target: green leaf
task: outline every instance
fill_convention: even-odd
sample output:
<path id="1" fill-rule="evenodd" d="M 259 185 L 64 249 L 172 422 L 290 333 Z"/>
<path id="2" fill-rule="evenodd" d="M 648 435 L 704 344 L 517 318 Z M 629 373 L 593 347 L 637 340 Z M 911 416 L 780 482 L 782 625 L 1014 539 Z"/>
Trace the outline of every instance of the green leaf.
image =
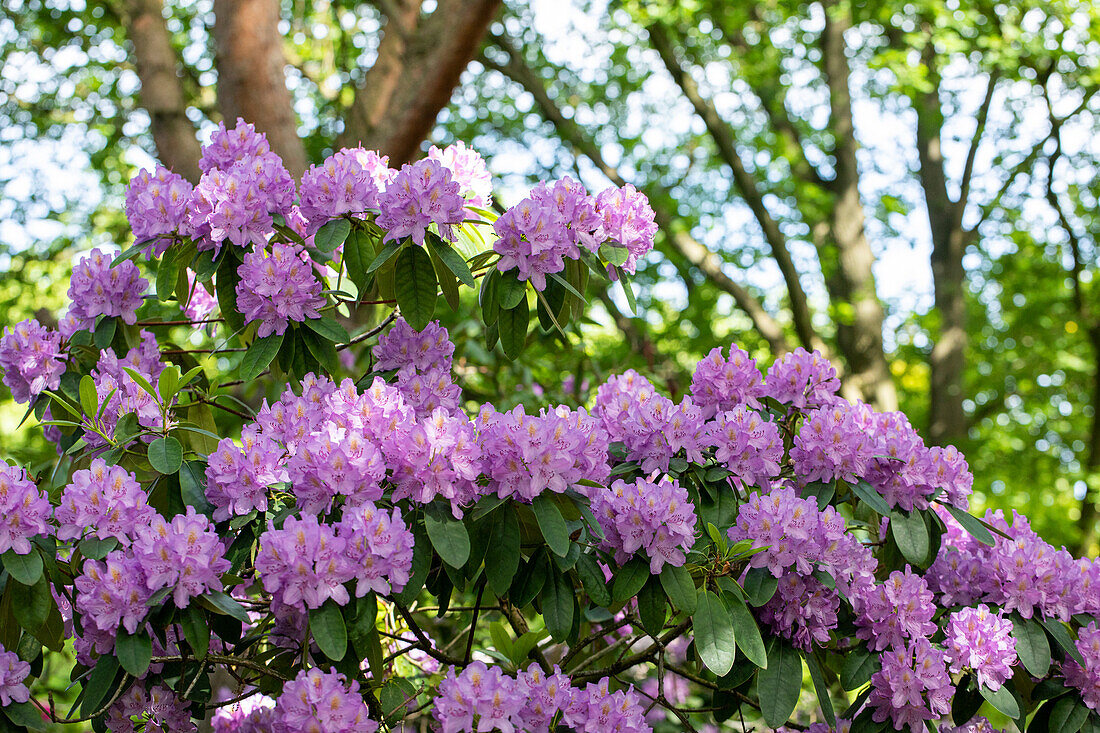
<path id="1" fill-rule="evenodd" d="M 549 576 L 544 584 L 540 594 L 540 598 L 544 620 L 552 638 L 558 642 L 564 642 L 568 637 L 573 624 L 574 594 L 572 585 L 569 581 L 567 575 L 551 568 Z"/>
<path id="2" fill-rule="evenodd" d="M 751 568 L 746 575 L 743 587 L 749 604 L 755 607 L 761 607 L 771 599 L 778 587 L 778 581 L 767 568 Z"/>
<path id="3" fill-rule="evenodd" d="M 731 620 L 736 636 L 737 646 L 742 652 L 746 658 L 758 667 L 763 668 L 768 664 L 766 649 L 758 626 L 750 610 L 743 600 L 732 593 L 723 597 L 727 600 L 731 615 Z"/>
<path id="4" fill-rule="evenodd" d="M 223 592 L 221 591 L 214 591 L 198 598 L 198 602 L 211 610 L 223 615 L 228 615 L 244 623 L 250 623 L 249 616 L 241 604 Z"/>
<path id="5" fill-rule="evenodd" d="M 162 400 L 166 403 L 170 402 L 177 392 L 180 381 L 180 371 L 178 366 L 172 364 L 164 367 L 159 375 L 157 388 Z"/>
<path id="6" fill-rule="evenodd" d="M 374 272 L 383 266 L 393 258 L 401 248 L 403 243 L 398 241 L 391 241 L 385 245 L 381 251 L 374 258 L 367 267 L 365 273 L 369 274 Z"/>
<path id="7" fill-rule="evenodd" d="M 722 599 L 705 589 L 700 589 L 696 611 L 692 619 L 696 652 L 704 665 L 716 675 L 720 677 L 728 673 L 732 667 L 736 656 L 736 639 L 728 608 Z"/>
<path id="8" fill-rule="evenodd" d="M 378 680 L 384 679 L 385 675 L 381 640 L 376 627 L 377 613 L 377 599 L 373 592 L 356 599 L 344 609 L 344 618 L 349 639 L 357 659 L 367 658 L 373 677 Z"/>
<path id="9" fill-rule="evenodd" d="M 493 524 L 489 542 L 489 549 L 485 557 L 485 573 L 491 589 L 497 596 L 503 597 L 510 587 L 519 565 L 521 536 L 519 522 L 513 506 L 509 506 L 494 514 L 490 520 Z"/>
<path id="10" fill-rule="evenodd" d="M 339 661 L 345 656 L 347 648 L 347 629 L 340 608 L 331 597 L 321 607 L 309 610 L 309 625 L 310 631 L 320 650 L 325 656 L 334 661 Z"/>
<path id="11" fill-rule="evenodd" d="M 100 656 L 96 664 L 83 686 L 84 695 L 81 707 L 82 714 L 86 716 L 99 709 L 114 686 L 115 679 L 120 668 L 119 661 L 114 655 L 105 654 Z"/>
<path id="12" fill-rule="evenodd" d="M 145 673 L 149 666 L 152 654 L 152 645 L 151 638 L 143 629 L 132 635 L 127 632 L 125 628 L 120 628 L 117 633 L 115 643 L 115 652 L 121 666 L 126 672 L 135 677 L 140 677 Z"/>
<path id="13" fill-rule="evenodd" d="M 369 277 L 367 267 L 374 257 L 374 238 L 364 229 L 356 228 L 345 242 L 343 253 L 343 262 L 349 277 L 361 292 Z M 396 248 L 392 251 L 396 252 Z"/>
<path id="14" fill-rule="evenodd" d="M 206 498 L 204 482 L 205 477 L 204 464 L 198 461 L 185 461 L 181 467 L 180 474 L 181 497 L 185 505 L 194 507 L 198 513 L 211 514 L 214 508 Z"/>
<path id="15" fill-rule="evenodd" d="M 549 493 L 542 493 L 533 500 L 531 505 L 541 532 L 551 550 L 560 557 L 565 557 L 568 553 L 570 546 L 569 531 L 560 509 Z"/>
<path id="16" fill-rule="evenodd" d="M 476 287 L 476 281 L 465 259 L 450 245 L 433 233 L 428 234 L 427 243 L 434 253 L 461 282 L 471 288 Z"/>
<path id="17" fill-rule="evenodd" d="M 163 256 L 158 265 L 155 282 L 157 299 L 162 302 L 168 301 L 175 292 L 180 270 L 180 264 L 175 253 L 169 251 Z"/>
<path id="18" fill-rule="evenodd" d="M 79 542 L 78 548 L 85 557 L 97 560 L 103 560 L 110 551 L 116 548 L 119 544 L 117 538 L 111 537 L 101 540 L 94 536 L 89 536 Z"/>
<path id="19" fill-rule="evenodd" d="M 872 653 L 863 647 L 858 647 L 846 653 L 844 662 L 840 672 L 840 681 L 843 689 L 850 691 L 857 689 L 868 682 L 873 674 L 880 669 L 881 665 L 879 655 Z"/>
<path id="20" fill-rule="evenodd" d="M 651 576 L 639 592 L 637 600 L 639 615 L 643 629 L 651 636 L 656 638 L 663 629 L 667 616 L 667 602 L 665 592 L 662 585 L 660 576 Z"/>
<path id="21" fill-rule="evenodd" d="M 800 654 L 784 640 L 772 637 L 767 656 L 769 665 L 758 673 L 758 691 L 762 714 L 769 727 L 778 728 L 787 722 L 797 703 L 801 691 L 802 675 L 802 659 Z"/>
<path id="22" fill-rule="evenodd" d="M 1051 664 L 1051 652 L 1047 636 L 1042 626 L 1033 618 L 1025 620 L 1014 612 L 1010 617 L 1013 624 L 1012 636 L 1016 639 L 1016 652 L 1025 669 L 1034 677 L 1043 678 L 1047 675 Z"/>
<path id="23" fill-rule="evenodd" d="M 825 677 L 815 654 L 811 652 L 803 652 L 803 657 L 808 669 L 824 716 L 831 727 L 836 729 L 836 718 Z"/>
<path id="24" fill-rule="evenodd" d="M 437 282 L 435 273 L 428 255 L 422 247 L 410 246 L 402 250 L 397 259 L 395 270 L 395 294 L 402 315 L 414 330 L 421 331 L 428 325 L 434 314 L 437 297 Z"/>
<path id="25" fill-rule="evenodd" d="M 479 294 L 479 302 L 483 324 L 490 326 L 496 323 L 500 308 L 498 300 L 497 290 L 499 283 L 499 272 L 495 268 L 483 278 Z"/>
<path id="26" fill-rule="evenodd" d="M 190 646 L 193 654 L 201 659 L 209 652 L 210 628 L 204 614 L 195 604 L 191 604 L 179 614 L 179 621 L 186 640 Z"/>
<path id="27" fill-rule="evenodd" d="M 517 573 L 509 590 L 509 599 L 514 606 L 521 608 L 532 602 L 542 589 L 546 582 L 550 571 L 548 562 L 543 550 L 540 547 L 525 565 L 523 569 Z"/>
<path id="28" fill-rule="evenodd" d="M 242 358 L 239 369 L 239 377 L 245 382 L 250 382 L 256 379 L 271 363 L 282 346 L 285 334 L 272 333 L 265 337 L 256 339 L 249 347 Z"/>
<path id="29" fill-rule="evenodd" d="M 46 576 L 42 575 L 33 585 L 28 585 L 18 582 L 12 583 L 11 594 L 12 610 L 16 620 L 23 629 L 32 634 L 38 632 L 45 622 L 55 602 L 50 590 L 50 584 Z"/>
<path id="30" fill-rule="evenodd" d="M 993 535 L 980 520 L 967 512 L 954 506 L 943 504 L 948 511 L 969 534 L 981 543 L 991 547 L 995 544 Z"/>
<path id="31" fill-rule="evenodd" d="M 499 274 L 497 285 L 497 297 L 501 310 L 507 310 L 515 308 L 520 302 L 525 300 L 527 282 L 518 279 L 517 271 L 513 269 Z"/>
<path id="32" fill-rule="evenodd" d="M 689 615 L 693 614 L 697 606 L 698 593 L 691 575 L 687 568 L 682 566 L 675 567 L 667 563 L 663 567 L 660 574 L 660 581 L 669 599 L 677 609 Z"/>
<path id="33" fill-rule="evenodd" d="M 913 565 L 922 567 L 927 565 L 930 546 L 930 540 L 928 527 L 923 517 L 918 511 L 906 512 L 900 509 L 894 509 L 890 514 L 890 528 L 895 541 L 904 558 Z"/>
<path id="34" fill-rule="evenodd" d="M 1085 663 L 1081 654 L 1077 648 L 1064 623 L 1055 618 L 1039 618 L 1039 621 L 1045 629 L 1049 632 L 1056 642 L 1065 652 L 1069 654 L 1081 665 Z"/>
<path id="35" fill-rule="evenodd" d="M 223 248 L 220 263 L 217 270 L 215 285 L 215 290 L 221 313 L 232 332 L 240 331 L 244 325 L 244 319 L 237 306 L 236 287 L 240 279 L 237 271 L 238 263 L 230 248 Z"/>
<path id="36" fill-rule="evenodd" d="M 998 690 L 994 691 L 984 685 L 979 685 L 979 691 L 983 698 L 989 702 L 993 707 L 1011 718 L 1018 718 L 1020 714 L 1019 706 L 1015 698 L 1006 684 L 1001 686 Z"/>
<path id="37" fill-rule="evenodd" d="M 606 243 L 599 247 L 599 255 L 607 262 L 615 266 L 622 266 L 629 258 L 629 250 L 624 246 L 618 244 Z"/>
<path id="38" fill-rule="evenodd" d="M 94 332 L 94 344 L 99 349 L 104 349 L 110 346 L 114 338 L 117 328 L 118 318 L 107 317 L 102 319 L 95 327 Z"/>
<path id="39" fill-rule="evenodd" d="M 620 286 L 623 291 L 627 301 L 628 306 L 633 314 L 637 315 L 637 304 L 635 296 L 627 274 L 620 268 L 616 267 L 616 271 L 618 275 L 618 279 Z"/>
<path id="40" fill-rule="evenodd" d="M 587 303 L 585 297 L 564 278 L 560 275 L 556 273 L 547 273 L 548 277 L 556 282 L 577 298 L 579 298 L 582 302 Z"/>
<path id="41" fill-rule="evenodd" d="M 440 291 L 453 312 L 459 308 L 461 297 L 459 290 L 459 283 L 456 277 L 447 266 L 440 259 L 435 250 L 429 247 L 427 250 L 435 272 Z"/>
<path id="42" fill-rule="evenodd" d="M 595 556 L 590 554 L 581 554 L 575 566 L 583 587 L 592 603 L 598 606 L 606 608 L 612 604 L 611 595 L 601 569 Z"/>
<path id="43" fill-rule="evenodd" d="M 14 550 L 10 548 L 0 556 L 3 562 L 3 567 L 10 573 L 11 577 L 20 583 L 30 586 L 38 582 L 43 573 L 43 562 L 37 548 L 32 547 L 31 551 L 25 555 L 16 554 Z"/>
<path id="44" fill-rule="evenodd" d="M 525 299 L 521 299 L 519 303 L 513 308 L 503 308 L 498 312 L 497 321 L 500 341 L 505 354 L 510 359 L 517 359 L 524 349 L 530 317 L 529 307 Z"/>
<path id="45" fill-rule="evenodd" d="M 94 380 L 90 375 L 85 375 L 80 379 L 79 392 L 81 407 L 86 415 L 93 418 L 98 414 L 99 401 Z"/>
<path id="46" fill-rule="evenodd" d="M 182 464 L 182 447 L 176 438 L 169 436 L 156 439 L 148 446 L 148 458 L 151 466 L 161 474 L 170 475 L 178 471 Z"/>
<path id="47" fill-rule="evenodd" d="M 876 512 L 883 516 L 889 516 L 891 512 L 889 505 L 878 491 L 865 481 L 858 481 L 850 485 L 852 492 L 861 500 Z"/>
<path id="48" fill-rule="evenodd" d="M 466 564 L 470 553 L 470 539 L 466 528 L 462 521 L 449 517 L 438 519 L 426 514 L 424 518 L 425 528 L 432 545 L 443 561 L 455 568 L 461 568 Z"/>
<path id="49" fill-rule="evenodd" d="M 44 730 L 47 724 L 37 707 L 29 701 L 22 703 L 11 701 L 2 710 L 2 715 L 7 717 L 14 725 L 23 727 L 32 730 Z M 0 719 L 0 729 L 11 730 L 4 727 L 2 719 Z"/>
<path id="50" fill-rule="evenodd" d="M 514 645 L 510 635 L 499 620 L 490 624 L 490 636 L 495 648 L 510 659 L 518 666 L 520 660 L 516 660 L 514 654 Z"/>
<path id="51" fill-rule="evenodd" d="M 1054 705 L 1050 714 L 1049 729 L 1050 733 L 1076 733 L 1080 730 L 1089 714 L 1089 710 L 1077 695 L 1071 695 L 1059 699 Z"/>
<path id="52" fill-rule="evenodd" d="M 348 219 L 342 217 L 328 221 L 314 234 L 314 246 L 322 252 L 330 253 L 346 241 L 351 231 L 351 224 Z"/>
<path id="53" fill-rule="evenodd" d="M 649 563 L 638 557 L 634 557 L 615 573 L 612 586 L 612 601 L 614 605 L 624 604 L 639 592 L 650 576 Z"/>
<path id="54" fill-rule="evenodd" d="M 347 330 L 334 319 L 328 316 L 322 316 L 324 317 L 305 320 L 303 324 L 322 337 L 337 344 L 346 343 L 350 338 Z"/>
<path id="55" fill-rule="evenodd" d="M 339 369 L 338 355 L 332 342 L 310 330 L 303 330 L 299 332 L 302 341 L 306 346 L 308 351 L 325 370 L 330 375 L 335 374 Z"/>

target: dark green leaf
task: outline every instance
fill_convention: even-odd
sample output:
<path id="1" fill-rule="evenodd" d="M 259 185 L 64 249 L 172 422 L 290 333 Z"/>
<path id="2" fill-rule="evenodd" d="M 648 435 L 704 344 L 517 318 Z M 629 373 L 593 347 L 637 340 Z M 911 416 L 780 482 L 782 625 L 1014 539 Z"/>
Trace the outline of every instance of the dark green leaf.
<path id="1" fill-rule="evenodd" d="M 33 585 L 26 585 L 17 581 L 12 583 L 11 594 L 12 610 L 17 621 L 21 627 L 31 634 L 35 634 L 45 622 L 55 602 L 51 593 L 49 581 L 45 575 L 41 575 Z"/>
<path id="2" fill-rule="evenodd" d="M 186 640 L 190 646 L 193 654 L 198 657 L 204 657 L 209 650 L 210 630 L 204 614 L 197 605 L 191 604 L 180 613 L 179 622 L 181 626 Z"/>
<path id="3" fill-rule="evenodd" d="M 79 542 L 78 547 L 81 552 L 85 557 L 97 560 L 103 560 L 110 551 L 116 548 L 119 544 L 117 538 L 111 537 L 101 540 L 93 536 L 89 536 Z"/>
<path id="4" fill-rule="evenodd" d="M 566 640 L 573 625 L 574 595 L 572 586 L 567 575 L 551 568 L 550 573 L 541 591 L 540 596 L 543 616 L 548 630 L 555 641 L 562 642 Z"/>
<path id="5" fill-rule="evenodd" d="M 836 717 L 823 672 L 815 654 L 811 651 L 802 653 L 808 669 L 824 716 L 831 727 L 836 729 Z"/>
<path id="6" fill-rule="evenodd" d="M 924 519 L 918 511 L 906 512 L 900 509 L 894 509 L 890 514 L 890 528 L 895 541 L 902 554 L 908 562 L 915 566 L 924 566 L 928 564 L 929 558 L 930 540 L 928 527 Z"/>
<path id="7" fill-rule="evenodd" d="M 979 519 L 970 514 L 966 511 L 950 505 L 944 505 L 948 511 L 970 535 L 983 544 L 990 546 L 994 546 L 994 539 L 992 534 Z"/>
<path id="8" fill-rule="evenodd" d="M 612 586 L 612 602 L 616 605 L 623 604 L 636 595 L 644 585 L 650 576 L 649 563 L 638 557 L 634 557 L 615 573 Z"/>
<path id="9" fill-rule="evenodd" d="M 767 724 L 773 728 L 778 728 L 787 722 L 797 703 L 801 691 L 802 675 L 802 659 L 800 654 L 784 640 L 772 638 L 767 652 L 768 666 L 758 673 L 758 690 L 762 713 Z"/>
<path id="10" fill-rule="evenodd" d="M 85 414 L 94 419 L 98 414 L 99 399 L 97 393 L 94 379 L 89 375 L 85 375 L 80 379 L 79 392 L 81 406 Z"/>
<path id="11" fill-rule="evenodd" d="M 1006 684 L 1001 686 L 998 690 L 994 691 L 984 685 L 979 685 L 979 691 L 983 698 L 989 702 L 993 707 L 1011 718 L 1018 718 L 1020 714 L 1019 705 Z"/>
<path id="12" fill-rule="evenodd" d="M 114 338 L 117 327 L 118 318 L 106 317 L 101 320 L 95 327 L 94 332 L 94 344 L 99 349 L 105 349 L 110 346 Z"/>
<path id="13" fill-rule="evenodd" d="M 877 513 L 883 516 L 889 516 L 891 510 L 887 502 L 877 490 L 865 481 L 858 481 L 849 485 L 855 495 Z"/>
<path id="14" fill-rule="evenodd" d="M 956 726 L 964 725 L 976 714 L 983 703 L 984 699 L 979 691 L 975 688 L 973 675 L 968 673 L 957 686 L 951 701 L 951 716 Z"/>
<path id="15" fill-rule="evenodd" d="M 347 330 L 334 319 L 328 316 L 322 316 L 324 317 L 305 320 L 303 324 L 322 337 L 337 344 L 346 343 L 350 338 Z"/>
<path id="16" fill-rule="evenodd" d="M 1054 640 L 1064 651 L 1072 656 L 1078 663 L 1083 665 L 1084 661 L 1064 623 L 1055 618 L 1039 618 L 1039 621 L 1047 631 L 1049 631 Z"/>
<path id="17" fill-rule="evenodd" d="M 593 604 L 605 608 L 611 605 L 611 596 L 602 571 L 599 566 L 596 557 L 590 554 L 582 554 L 578 559 L 575 567 L 584 589 Z"/>
<path id="18" fill-rule="evenodd" d="M 150 465 L 161 474 L 170 475 L 178 471 L 181 467 L 183 454 L 182 447 L 176 438 L 169 436 L 156 439 L 148 446 L 148 457 Z"/>
<path id="19" fill-rule="evenodd" d="M 840 674 L 841 685 L 846 690 L 855 690 L 868 682 L 873 674 L 881 668 L 879 655 L 872 653 L 863 647 L 857 647 L 847 652 Z"/>
<path id="20" fill-rule="evenodd" d="M 527 282 L 518 279 L 516 269 L 500 273 L 496 287 L 498 302 L 502 310 L 514 309 L 525 298 Z"/>
<path id="21" fill-rule="evenodd" d="M 696 652 L 703 664 L 716 675 L 721 677 L 730 671 L 736 656 L 736 638 L 727 606 L 722 599 L 705 589 L 700 589 L 696 611 L 692 619 Z"/>
<path id="22" fill-rule="evenodd" d="M 1045 677 L 1051 665 L 1051 652 L 1047 636 L 1042 626 L 1033 618 L 1025 620 L 1014 612 L 1010 617 L 1013 624 L 1012 636 L 1016 639 L 1016 652 L 1025 669 L 1032 675 L 1039 678 Z"/>
<path id="23" fill-rule="evenodd" d="M 392 241 L 387 243 L 379 253 L 374 258 L 367 267 L 365 273 L 369 274 L 374 272 L 391 260 L 401 247 L 403 243 L 396 241 Z"/>
<path id="24" fill-rule="evenodd" d="M 311 634 L 323 654 L 335 662 L 344 658 L 347 648 L 347 630 L 340 608 L 331 597 L 321 607 L 309 610 L 309 626 Z"/>
<path id="25" fill-rule="evenodd" d="M 414 330 L 421 331 L 428 325 L 434 314 L 437 296 L 437 283 L 435 273 L 428 255 L 422 247 L 410 246 L 403 249 L 397 259 L 395 270 L 395 294 L 402 315 Z"/>
<path id="26" fill-rule="evenodd" d="M 2 715 L 7 717 L 13 724 L 33 730 L 44 730 L 47 724 L 38 708 L 29 701 L 22 703 L 12 701 L 2 709 Z M 0 728 L 4 727 L 0 719 Z"/>
<path id="27" fill-rule="evenodd" d="M 627 301 L 628 306 L 633 314 L 637 315 L 637 304 L 635 296 L 627 274 L 620 268 L 616 266 L 616 270 L 620 286 L 623 291 Z"/>
<path id="28" fill-rule="evenodd" d="M 245 382 L 250 382 L 256 379 L 263 371 L 267 369 L 282 346 L 285 334 L 272 333 L 267 336 L 255 340 L 242 357 L 239 370 L 239 376 Z"/>
<path id="29" fill-rule="evenodd" d="M 181 497 L 185 505 L 194 507 L 196 511 L 205 514 L 209 514 L 213 511 L 213 507 L 206 498 L 204 482 L 205 478 L 204 463 L 192 460 L 183 462 L 180 472 Z"/>
<path id="30" fill-rule="evenodd" d="M 351 231 L 351 224 L 348 219 L 341 217 L 330 221 L 321 226 L 314 236 L 314 245 L 322 252 L 330 253 L 346 241 Z"/>
<path id="31" fill-rule="evenodd" d="M 237 307 L 236 288 L 239 281 L 239 276 L 237 272 L 238 262 L 230 250 L 224 247 L 216 276 L 215 289 L 221 313 L 232 331 L 240 331 L 244 325 L 243 317 Z"/>
<path id="32" fill-rule="evenodd" d="M 514 307 L 509 309 L 501 308 L 497 317 L 497 326 L 502 347 L 506 356 L 511 359 L 516 359 L 522 353 L 526 343 L 526 338 L 530 317 L 529 306 L 524 298 Z"/>
<path id="33" fill-rule="evenodd" d="M 483 278 L 479 294 L 479 301 L 483 323 L 488 327 L 496 323 L 500 308 L 498 300 L 497 291 L 499 280 L 499 272 L 494 268 L 490 273 Z"/>
<path id="34" fill-rule="evenodd" d="M 365 229 L 356 228 L 347 239 L 343 251 L 343 262 L 349 277 L 360 291 L 368 279 L 367 267 L 374 257 L 374 240 Z"/>
<path id="35" fill-rule="evenodd" d="M 462 283 L 472 288 L 476 286 L 476 282 L 470 269 L 464 258 L 449 244 L 434 234 L 429 233 L 427 240 L 428 245 L 435 254 Z"/>
<path id="36" fill-rule="evenodd" d="M 490 550 L 485 555 L 485 573 L 491 589 L 497 596 L 503 597 L 507 592 L 518 568 L 520 556 L 520 525 L 513 506 L 507 506 L 490 517 L 489 521 L 493 522 L 489 544 Z"/>
<path id="37" fill-rule="evenodd" d="M 180 264 L 174 253 L 169 252 L 159 261 L 155 282 L 157 299 L 163 302 L 168 301 L 175 291 L 180 269 Z"/>
<path id="38" fill-rule="evenodd" d="M 568 528 L 560 509 L 549 493 L 542 493 L 533 500 L 531 505 L 541 532 L 551 550 L 560 557 L 564 557 L 568 554 L 570 543 Z"/>
<path id="39" fill-rule="evenodd" d="M 748 571 L 743 586 L 749 604 L 755 607 L 760 607 L 769 601 L 776 591 L 778 586 L 778 581 L 767 568 L 753 568 Z"/>
<path id="40" fill-rule="evenodd" d="M 691 575 L 687 568 L 682 566 L 676 567 L 666 563 L 660 574 L 660 581 L 669 599 L 677 609 L 689 615 L 695 612 L 698 597 L 698 593 Z"/>
<path id="41" fill-rule="evenodd" d="M 123 669 L 135 678 L 144 675 L 149 666 L 152 653 L 152 644 L 150 636 L 140 628 L 137 633 L 131 635 L 124 628 L 120 628 L 117 633 L 115 643 L 115 653 Z"/>
<path id="42" fill-rule="evenodd" d="M 98 710 L 100 706 L 114 686 L 114 681 L 120 668 L 118 659 L 112 655 L 106 654 L 100 656 L 95 666 L 83 685 L 84 695 L 81 710 L 84 715 L 88 715 Z"/>
<path id="43" fill-rule="evenodd" d="M 455 568 L 461 568 L 466 564 L 470 553 L 470 542 L 468 533 L 462 521 L 449 517 L 437 519 L 425 514 L 424 521 L 426 530 L 431 543 L 443 561 Z"/>
<path id="44" fill-rule="evenodd" d="M 1080 730 L 1089 714 L 1089 710 L 1077 695 L 1072 695 L 1061 698 L 1056 702 L 1051 710 L 1049 728 L 1050 733 L 1076 733 Z"/>
<path id="45" fill-rule="evenodd" d="M 757 666 L 763 668 L 767 666 L 767 655 L 764 643 L 758 626 L 749 608 L 740 598 L 733 594 L 728 594 L 725 598 L 731 613 L 731 622 L 735 630 L 737 645 L 747 659 Z"/>
<path id="46" fill-rule="evenodd" d="M 15 553 L 14 549 L 9 549 L 0 556 L 3 562 L 3 566 L 10 574 L 12 578 L 25 585 L 34 585 L 42 577 L 43 567 L 42 559 L 37 548 L 33 547 L 29 553 L 22 555 Z"/>
<path id="47" fill-rule="evenodd" d="M 660 576 L 651 576 L 639 592 L 637 600 L 639 615 L 644 630 L 655 639 L 663 629 L 667 615 L 667 602 Z"/>
<path id="48" fill-rule="evenodd" d="M 330 375 L 335 374 L 339 369 L 338 355 L 332 342 L 309 330 L 302 329 L 300 333 L 301 340 L 306 346 L 308 351 L 325 370 Z"/>
<path id="49" fill-rule="evenodd" d="M 244 623 L 251 623 L 247 613 L 240 603 L 223 592 L 219 591 L 215 591 L 199 597 L 199 603 L 216 612 L 221 614 L 230 616 Z"/>
<path id="50" fill-rule="evenodd" d="M 617 266 L 622 266 L 629 258 L 629 251 L 625 246 L 609 243 L 605 243 L 599 247 L 599 255 L 610 264 Z"/>
<path id="51" fill-rule="evenodd" d="M 546 582 L 550 569 L 544 551 L 539 549 L 516 575 L 512 586 L 509 590 L 509 599 L 514 606 L 521 608 L 532 602 L 542 589 Z"/>

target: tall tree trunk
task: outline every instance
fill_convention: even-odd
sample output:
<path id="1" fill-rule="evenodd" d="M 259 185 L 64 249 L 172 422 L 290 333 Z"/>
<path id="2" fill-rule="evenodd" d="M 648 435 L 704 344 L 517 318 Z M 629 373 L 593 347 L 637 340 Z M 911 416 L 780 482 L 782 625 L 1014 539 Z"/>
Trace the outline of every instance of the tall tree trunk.
<path id="1" fill-rule="evenodd" d="M 885 356 L 882 331 L 884 314 L 876 289 L 873 272 L 874 257 L 865 230 L 865 214 L 860 197 L 856 139 L 853 120 L 849 82 L 850 71 L 844 34 L 851 24 L 836 2 L 826 1 L 825 6 L 825 25 L 821 39 L 823 67 L 830 95 L 831 129 L 835 137 L 834 150 L 835 176 L 831 186 L 834 199 L 825 239 L 819 243 L 822 264 L 830 297 L 837 310 L 837 344 L 849 366 L 846 394 L 854 393 L 882 410 L 897 410 L 897 396 Z"/>
<path id="2" fill-rule="evenodd" d="M 186 99 L 181 79 L 177 71 L 179 60 L 173 47 L 164 21 L 162 0 L 126 0 L 122 15 L 128 37 L 134 48 L 133 58 L 141 84 L 140 103 L 150 116 L 152 134 L 161 163 L 194 184 L 200 177 L 199 161 L 202 154 L 194 126 L 186 115 Z"/>
<path id="3" fill-rule="evenodd" d="M 380 48 L 378 62 L 367 74 L 353 101 L 341 140 L 342 145 L 362 145 L 390 156 L 390 165 L 396 167 L 417 157 L 420 144 L 428 137 L 439 113 L 449 102 L 453 91 L 470 60 L 476 56 L 488 28 L 503 0 L 438 0 L 435 11 L 417 22 L 415 15 L 421 4 L 415 0 L 404 0 L 396 4 L 401 8 L 387 23 L 387 31 Z"/>
<path id="4" fill-rule="evenodd" d="M 1092 414 L 1085 465 L 1086 490 L 1082 502 L 1078 524 L 1081 534 L 1075 554 L 1090 553 L 1100 534 L 1100 513 L 1097 506 L 1097 484 L 1100 480 L 1100 325 L 1092 324 L 1088 330 L 1093 359 Z"/>
<path id="5" fill-rule="evenodd" d="M 214 32 L 218 74 L 218 107 L 228 127 L 239 117 L 255 125 L 258 131 L 265 133 L 273 151 L 279 154 L 289 172 L 297 179 L 305 170 L 308 163 L 305 150 L 297 131 L 297 118 L 290 93 L 286 85 L 283 41 L 279 31 L 280 7 L 278 0 L 214 0 L 215 19 Z"/>

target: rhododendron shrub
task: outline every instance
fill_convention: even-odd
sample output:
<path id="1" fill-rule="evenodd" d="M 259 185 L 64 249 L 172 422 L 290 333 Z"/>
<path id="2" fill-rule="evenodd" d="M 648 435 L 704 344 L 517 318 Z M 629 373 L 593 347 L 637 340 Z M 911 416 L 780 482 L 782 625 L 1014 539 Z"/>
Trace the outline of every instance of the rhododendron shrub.
<path id="1" fill-rule="evenodd" d="M 927 446 L 905 417 L 841 399 L 836 371 L 821 355 L 800 350 L 778 357 L 765 372 L 737 345 L 714 349 L 697 366 L 688 396 L 673 400 L 636 371 L 609 376 L 582 406 L 523 404 L 508 410 L 468 399 L 449 332 L 432 316 L 448 307 L 482 323 L 485 344 L 515 359 L 540 332 L 566 339 L 594 290 L 615 287 L 632 302 L 629 278 L 657 235 L 648 201 L 631 187 L 592 193 L 572 179 L 544 182 L 499 217 L 492 213 L 489 171 L 478 154 L 460 143 L 396 170 L 374 151 L 341 150 L 294 182 L 262 134 L 242 122 L 213 134 L 196 187 L 163 168 L 133 178 L 125 202 L 136 242 L 123 252 L 96 250 L 75 265 L 69 307 L 56 331 L 33 321 L 7 325 L 0 340 L 2 380 L 58 447 L 58 460 L 45 470 L 0 466 L 0 729 L 88 723 L 98 731 L 188 731 L 205 719 L 217 731 L 639 731 L 714 730 L 723 723 L 815 731 L 992 730 L 993 723 L 1074 733 L 1100 726 L 1100 565 L 1047 545 L 1021 516 L 967 514 L 973 478 L 957 450 Z M 44 659 L 74 655 L 70 707 L 45 694 Z"/>

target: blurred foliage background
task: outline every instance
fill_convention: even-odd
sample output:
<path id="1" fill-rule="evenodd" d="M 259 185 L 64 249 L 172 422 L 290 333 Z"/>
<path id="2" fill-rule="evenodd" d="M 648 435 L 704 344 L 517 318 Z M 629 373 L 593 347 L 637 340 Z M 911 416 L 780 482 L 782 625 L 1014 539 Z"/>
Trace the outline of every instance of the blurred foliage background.
<path id="1" fill-rule="evenodd" d="M 591 317 L 564 343 L 546 334 L 515 365 L 482 346 L 469 302 L 443 318 L 458 343 L 458 370 L 473 403 L 586 403 L 606 375 L 631 367 L 645 372 L 677 399 L 689 388 L 692 365 L 712 348 L 737 342 L 766 367 L 780 352 L 800 346 L 824 350 L 844 375 L 845 394 L 905 412 L 929 442 L 959 444 L 975 473 L 975 506 L 1024 511 L 1047 539 L 1095 554 L 1100 460 L 1100 326 L 1095 293 L 1100 61 L 1100 10 L 1088 1 L 1058 0 L 1033 8 L 975 0 L 679 1 L 413 0 L 2 0 L 0 23 L 0 309 L 8 324 L 32 316 L 49 323 L 63 307 L 73 257 L 94 246 L 130 243 L 122 203 L 129 176 L 159 158 L 193 179 L 198 145 L 218 122 L 241 114 L 256 122 L 296 173 L 347 143 L 379 148 L 396 164 L 422 154 L 429 145 L 464 140 L 486 156 L 510 206 L 538 179 L 574 175 L 594 191 L 629 182 L 648 193 L 662 225 L 657 249 L 638 270 L 639 315 L 632 318 L 620 291 L 590 286 Z M 0 455 L 31 465 L 46 465 L 54 454 L 5 391 L 0 404 Z M 218 426 L 231 432 L 235 417 L 225 414 Z"/>

